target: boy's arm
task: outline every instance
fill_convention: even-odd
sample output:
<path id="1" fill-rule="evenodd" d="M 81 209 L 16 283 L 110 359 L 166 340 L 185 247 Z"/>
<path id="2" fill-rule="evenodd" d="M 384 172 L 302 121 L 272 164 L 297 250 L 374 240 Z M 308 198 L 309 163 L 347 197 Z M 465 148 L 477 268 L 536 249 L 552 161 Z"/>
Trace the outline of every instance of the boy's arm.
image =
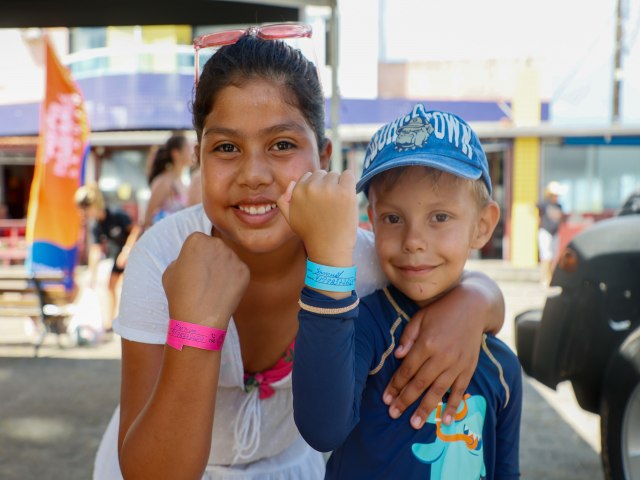
<path id="1" fill-rule="evenodd" d="M 300 324 L 296 342 L 296 358 L 293 369 L 294 417 L 303 436 L 315 449 L 329 451 L 340 445 L 357 421 L 357 410 L 354 405 L 362 390 L 356 396 L 354 383 L 355 363 L 354 330 L 353 319 L 358 315 L 356 291 L 334 291 L 322 290 L 323 283 L 311 287 L 304 287 L 301 296 Z M 353 254 L 357 233 L 357 199 L 355 191 L 355 179 L 351 171 L 328 173 L 320 170 L 303 175 L 297 183 L 292 182 L 278 202 L 278 206 L 293 230 L 303 241 L 309 260 L 326 267 L 349 268 L 353 266 Z"/>
<path id="2" fill-rule="evenodd" d="M 308 288 L 304 288 L 300 300 L 306 305 L 299 312 L 299 330 L 296 338 L 295 357 L 292 374 L 295 422 L 302 436 L 314 449 L 327 452 L 335 449 L 341 445 L 358 422 L 361 399 L 373 355 L 372 342 L 362 338 L 366 333 L 355 325 L 356 317 L 362 316 L 362 310 L 357 307 L 349 309 L 357 300 L 355 292 L 343 300 L 336 300 Z M 341 308 L 350 310 L 339 314 L 320 314 L 309 311 L 305 307 L 318 308 Z M 360 318 L 359 325 L 367 321 Z"/>
<path id="3" fill-rule="evenodd" d="M 421 428 L 429 414 L 434 409 L 447 391 L 451 390 L 443 418 L 444 424 L 449 424 L 459 405 L 477 364 L 483 332 L 498 332 L 504 321 L 504 298 L 497 284 L 485 274 L 465 272 L 461 283 L 442 298 L 417 312 L 404 330 L 395 353 L 398 358 L 404 357 L 402 364 L 394 374 L 385 391 L 383 399 L 390 407 L 389 412 L 392 418 L 398 418 L 404 410 L 426 392 L 411 420 L 413 428 Z"/>

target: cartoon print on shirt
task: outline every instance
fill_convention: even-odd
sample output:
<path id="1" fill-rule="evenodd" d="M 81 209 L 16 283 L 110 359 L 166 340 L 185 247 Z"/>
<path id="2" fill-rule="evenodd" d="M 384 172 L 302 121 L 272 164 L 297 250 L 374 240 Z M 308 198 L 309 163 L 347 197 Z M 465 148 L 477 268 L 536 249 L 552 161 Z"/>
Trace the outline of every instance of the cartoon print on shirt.
<path id="1" fill-rule="evenodd" d="M 431 464 L 431 479 L 466 479 L 473 480 L 486 478 L 486 470 L 484 462 L 482 434 L 486 412 L 486 400 L 481 396 L 465 394 L 463 401 L 454 418 L 454 422 L 449 426 L 442 424 L 441 419 L 443 408 L 442 401 L 438 406 L 435 412 L 432 412 L 427 421 L 436 425 L 436 440 L 432 443 L 427 444 L 413 443 L 412 448 L 414 456 L 423 463 Z"/>

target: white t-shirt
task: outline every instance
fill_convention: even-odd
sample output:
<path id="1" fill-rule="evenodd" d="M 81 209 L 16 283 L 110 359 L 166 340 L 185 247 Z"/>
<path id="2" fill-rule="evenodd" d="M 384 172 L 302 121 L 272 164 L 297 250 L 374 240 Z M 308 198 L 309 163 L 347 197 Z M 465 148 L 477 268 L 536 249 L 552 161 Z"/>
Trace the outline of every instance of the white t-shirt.
<path id="1" fill-rule="evenodd" d="M 231 319 L 221 356 L 220 377 L 217 395 L 211 452 L 206 477 L 217 480 L 237 478 L 268 480 L 289 480 L 324 478 L 324 463 L 321 454 L 312 450 L 302 439 L 293 421 L 291 374 L 272 385 L 276 393 L 268 399 L 259 400 L 257 388 L 247 395 L 244 389 L 244 372 L 238 335 L 233 319 Z M 167 302 L 161 282 L 162 274 L 169 263 L 176 258 L 186 237 L 196 231 L 209 233 L 212 226 L 201 204 L 180 211 L 164 219 L 142 235 L 131 252 L 125 272 L 119 314 L 113 325 L 115 331 L 125 339 L 150 344 L 164 344 L 169 319 Z M 375 255 L 373 234 L 359 228 L 354 260 L 358 269 L 356 290 L 361 297 L 386 284 Z M 94 479 L 118 479 L 117 443 L 118 413 L 117 409 L 98 449 Z"/>

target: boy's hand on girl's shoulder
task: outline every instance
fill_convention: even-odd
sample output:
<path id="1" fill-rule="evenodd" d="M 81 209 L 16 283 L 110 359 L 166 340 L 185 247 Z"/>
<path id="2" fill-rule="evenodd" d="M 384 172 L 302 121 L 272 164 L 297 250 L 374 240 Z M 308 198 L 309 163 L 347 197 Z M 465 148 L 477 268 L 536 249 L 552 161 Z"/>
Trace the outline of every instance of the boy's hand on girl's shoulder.
<path id="1" fill-rule="evenodd" d="M 319 170 L 305 174 L 296 182 L 291 182 L 287 190 L 278 200 L 278 206 L 294 232 L 301 238 L 305 245 L 309 259 L 317 263 L 334 266 L 350 266 L 354 263 L 352 257 L 356 241 L 358 213 L 357 198 L 355 188 L 355 177 L 349 169 L 341 173 Z"/>
<path id="2" fill-rule="evenodd" d="M 247 265 L 221 240 L 197 231 L 187 237 L 176 260 L 169 264 L 162 277 L 162 282 L 167 298 L 170 317 L 177 320 L 223 329 L 227 328 L 229 320 L 242 298 L 249 283 L 250 275 Z"/>

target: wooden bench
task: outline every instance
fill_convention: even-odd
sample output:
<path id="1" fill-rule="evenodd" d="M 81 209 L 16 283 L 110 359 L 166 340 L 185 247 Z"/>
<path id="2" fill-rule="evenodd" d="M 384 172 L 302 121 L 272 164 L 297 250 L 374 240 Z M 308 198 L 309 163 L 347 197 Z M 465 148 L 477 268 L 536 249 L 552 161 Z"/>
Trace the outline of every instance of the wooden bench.
<path id="1" fill-rule="evenodd" d="M 33 274 L 22 267 L 13 268 L 9 267 L 0 268 L 0 317 L 27 317 L 32 319 L 38 331 L 38 336 L 34 345 L 34 356 L 38 357 L 38 352 L 47 334 L 52 333 L 58 335 L 58 345 L 60 345 L 59 335 L 66 332 L 66 321 L 73 313 L 72 294 L 65 289 L 62 283 L 64 278 L 63 273 L 58 271 L 38 272 Z"/>

